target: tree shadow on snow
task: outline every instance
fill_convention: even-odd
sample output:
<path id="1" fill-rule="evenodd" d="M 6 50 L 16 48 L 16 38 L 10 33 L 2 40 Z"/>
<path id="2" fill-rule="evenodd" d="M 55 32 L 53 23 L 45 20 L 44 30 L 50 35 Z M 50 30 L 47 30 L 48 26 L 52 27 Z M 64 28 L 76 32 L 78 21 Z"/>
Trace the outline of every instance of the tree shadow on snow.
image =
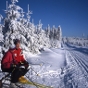
<path id="1" fill-rule="evenodd" d="M 73 88 L 73 86 L 71 82 L 72 78 L 71 79 L 72 74 L 66 74 L 64 77 L 64 82 L 65 88 Z"/>

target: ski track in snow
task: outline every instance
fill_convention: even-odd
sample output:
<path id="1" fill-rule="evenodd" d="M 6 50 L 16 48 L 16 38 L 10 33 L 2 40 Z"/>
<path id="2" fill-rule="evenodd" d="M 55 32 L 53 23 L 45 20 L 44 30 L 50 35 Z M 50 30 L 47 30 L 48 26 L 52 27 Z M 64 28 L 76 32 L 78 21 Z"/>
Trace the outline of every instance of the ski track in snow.
<path id="1" fill-rule="evenodd" d="M 75 50 L 72 48 L 67 47 L 66 51 L 67 53 L 67 59 L 68 57 L 71 61 L 69 62 L 71 62 L 70 66 L 66 69 L 67 71 L 67 75 L 65 79 L 63 80 L 66 80 L 65 87 L 66 88 L 88 88 L 88 63 L 87 65 L 88 61 L 88 55 L 86 55 L 80 52 Z M 68 82 L 70 79 L 71 82 L 70 83 Z M 68 70 L 70 67 L 71 69 L 68 71 Z M 72 70 L 72 74 L 71 72 Z"/>

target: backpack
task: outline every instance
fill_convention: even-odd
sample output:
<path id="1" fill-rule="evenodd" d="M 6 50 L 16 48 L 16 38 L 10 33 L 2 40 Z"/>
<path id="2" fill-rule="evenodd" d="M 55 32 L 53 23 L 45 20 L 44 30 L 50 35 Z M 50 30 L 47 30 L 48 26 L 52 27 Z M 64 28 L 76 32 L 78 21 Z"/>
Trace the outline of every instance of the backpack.
<path id="1" fill-rule="evenodd" d="M 6 52 L 5 52 L 1 61 L 1 68 L 3 72 L 8 72 L 6 68 L 5 69 L 5 64 L 2 63 L 4 62 L 6 58 L 5 58 L 8 51 Z M 14 60 L 14 56 L 12 52 L 9 50 L 9 51 L 12 55 L 12 63 L 9 64 L 11 64 L 15 62 Z M 8 63 L 8 62 L 7 61 L 7 63 Z"/>

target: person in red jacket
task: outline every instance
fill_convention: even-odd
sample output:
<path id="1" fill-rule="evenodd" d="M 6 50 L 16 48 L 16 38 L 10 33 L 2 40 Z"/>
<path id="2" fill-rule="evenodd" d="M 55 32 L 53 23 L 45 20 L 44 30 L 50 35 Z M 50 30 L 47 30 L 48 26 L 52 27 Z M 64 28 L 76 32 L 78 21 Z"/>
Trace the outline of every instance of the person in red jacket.
<path id="1" fill-rule="evenodd" d="M 21 48 L 20 47 L 20 40 L 19 39 L 15 39 L 14 41 L 15 47 L 14 49 L 9 49 L 8 52 L 7 51 L 3 58 L 1 63 L 1 67 L 3 72 L 7 72 L 11 73 L 11 80 L 12 86 L 14 86 L 14 83 L 16 83 L 20 80 L 18 79 L 25 75 L 28 71 L 29 64 L 28 63 L 25 59 Z M 16 86 L 14 87 L 11 88 L 16 88 Z"/>

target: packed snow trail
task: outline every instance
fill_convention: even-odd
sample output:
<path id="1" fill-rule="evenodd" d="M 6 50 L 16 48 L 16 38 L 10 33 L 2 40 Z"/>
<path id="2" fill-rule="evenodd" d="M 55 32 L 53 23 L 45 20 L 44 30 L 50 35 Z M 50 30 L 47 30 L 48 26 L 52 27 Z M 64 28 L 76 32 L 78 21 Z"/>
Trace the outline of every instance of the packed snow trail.
<path id="1" fill-rule="evenodd" d="M 76 50 L 76 48 L 67 46 L 63 46 L 65 47 L 62 49 L 54 49 L 46 50 L 40 54 L 40 55 L 36 57 L 37 59 L 38 64 L 40 61 L 40 63 L 42 62 L 44 63 L 42 67 L 34 67 L 35 71 L 39 72 L 37 71 L 39 71 L 40 76 L 41 75 L 40 79 L 38 76 L 34 81 L 45 84 L 48 84 L 54 87 L 55 88 L 88 88 L 88 64 L 87 66 L 88 61 L 88 57 L 87 55 Z M 33 76 L 32 80 L 34 78 Z M 36 61 L 31 61 L 34 62 Z"/>
<path id="2" fill-rule="evenodd" d="M 85 52 L 85 55 L 82 51 L 84 50 L 80 51 L 77 50 L 81 50 L 82 48 L 82 46 L 81 49 L 80 48 L 80 47 L 78 47 L 74 46 L 74 47 L 69 45 L 64 47 L 66 51 L 66 55 L 68 60 L 71 60 L 66 62 L 70 62 L 72 64 L 67 64 L 70 66 L 66 68 L 67 73 L 66 78 L 64 75 L 65 79 L 64 82 L 65 80 L 65 88 L 88 88 L 88 56 Z M 70 70 L 67 69 L 71 68 L 70 69 Z M 69 82 L 70 80 L 70 84 Z"/>

